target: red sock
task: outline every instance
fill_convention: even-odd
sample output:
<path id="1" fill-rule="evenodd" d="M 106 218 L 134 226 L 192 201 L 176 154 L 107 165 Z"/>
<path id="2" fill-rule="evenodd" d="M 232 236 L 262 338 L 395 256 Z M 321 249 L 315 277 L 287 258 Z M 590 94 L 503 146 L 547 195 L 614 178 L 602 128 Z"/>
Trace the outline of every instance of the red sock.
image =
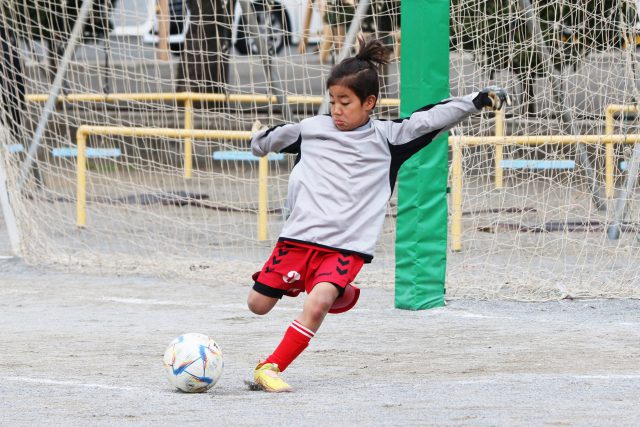
<path id="1" fill-rule="evenodd" d="M 294 320 L 286 331 L 282 340 L 273 353 L 266 359 L 265 363 L 276 363 L 278 366 L 281 372 L 285 370 L 293 360 L 295 360 L 309 344 L 310 340 L 315 334 L 296 320 Z"/>

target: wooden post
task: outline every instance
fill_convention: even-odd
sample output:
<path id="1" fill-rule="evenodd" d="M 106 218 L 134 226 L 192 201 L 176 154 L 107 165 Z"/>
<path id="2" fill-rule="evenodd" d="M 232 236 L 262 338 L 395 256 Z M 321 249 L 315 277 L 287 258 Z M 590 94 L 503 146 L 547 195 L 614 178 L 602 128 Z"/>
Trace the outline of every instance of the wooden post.
<path id="1" fill-rule="evenodd" d="M 159 59 L 165 61 L 169 60 L 169 45 L 168 41 L 169 35 L 169 22 L 170 16 L 168 0 L 158 0 L 158 4 L 157 11 L 159 27 L 158 28 L 159 37 L 158 50 L 159 48 L 158 57 Z"/>

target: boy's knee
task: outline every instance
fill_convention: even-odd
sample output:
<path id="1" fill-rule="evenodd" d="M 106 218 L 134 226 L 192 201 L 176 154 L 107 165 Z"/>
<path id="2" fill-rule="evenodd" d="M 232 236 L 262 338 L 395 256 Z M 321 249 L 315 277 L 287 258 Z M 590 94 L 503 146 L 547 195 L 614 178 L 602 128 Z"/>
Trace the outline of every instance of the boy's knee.
<path id="1" fill-rule="evenodd" d="M 314 295 L 310 297 L 311 300 L 308 309 L 309 315 L 315 319 L 322 319 L 327 314 L 329 310 L 332 306 L 335 300 L 332 296 L 324 295 Z"/>
<path id="2" fill-rule="evenodd" d="M 272 309 L 275 304 L 271 299 L 258 294 L 257 295 L 252 292 L 249 296 L 247 301 L 247 305 L 250 311 L 255 314 L 262 315 L 266 314 Z"/>
<path id="3" fill-rule="evenodd" d="M 247 305 L 250 311 L 255 314 L 262 315 L 267 314 L 269 310 L 270 309 L 261 304 L 255 301 L 249 300 L 248 299 L 247 304 Z"/>
<path id="4" fill-rule="evenodd" d="M 331 307 L 331 304 L 322 303 L 318 303 L 310 307 L 308 311 L 308 315 L 314 322 L 321 321 L 326 315 Z"/>

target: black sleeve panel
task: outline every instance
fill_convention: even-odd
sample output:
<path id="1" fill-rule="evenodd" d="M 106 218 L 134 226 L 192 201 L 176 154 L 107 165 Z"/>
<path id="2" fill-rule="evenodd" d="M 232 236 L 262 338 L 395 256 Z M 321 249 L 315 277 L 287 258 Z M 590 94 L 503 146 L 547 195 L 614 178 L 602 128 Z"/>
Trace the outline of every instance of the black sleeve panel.
<path id="1" fill-rule="evenodd" d="M 427 111 L 434 107 L 438 105 L 443 105 L 448 103 L 452 101 L 449 99 L 445 99 L 447 100 L 444 100 L 435 104 L 428 104 L 413 112 L 420 112 Z"/>
<path id="2" fill-rule="evenodd" d="M 388 143 L 391 155 L 390 174 L 389 173 L 391 190 L 393 192 L 399 170 L 403 163 L 412 156 L 431 143 L 434 137 L 440 133 L 443 129 L 438 129 L 405 144 L 397 145 L 389 144 Z M 451 101 L 447 99 L 435 104 L 427 104 L 414 112 L 418 112 L 427 111 L 438 105 L 443 105 L 448 103 Z M 406 119 L 404 118 L 393 120 L 396 122 L 401 122 Z"/>
<path id="3" fill-rule="evenodd" d="M 297 154 L 299 155 L 300 154 L 302 138 L 300 134 L 295 142 L 287 146 L 280 150 L 281 153 Z"/>
<path id="4" fill-rule="evenodd" d="M 297 139 L 292 143 L 286 146 L 278 151 L 276 151 L 280 153 L 299 154 L 300 152 L 301 138 L 301 134 L 299 134 Z M 282 127 L 288 124 L 284 123 L 279 125 L 274 126 L 266 130 L 265 133 L 259 136 L 260 139 L 268 137 L 272 132 L 281 127 Z"/>
<path id="5" fill-rule="evenodd" d="M 443 129 L 438 129 L 405 144 L 397 145 L 388 144 L 391 155 L 390 172 L 389 176 L 390 180 L 391 191 L 393 191 L 399 170 L 403 163 L 412 156 L 431 143 L 434 137 L 440 133 Z"/>

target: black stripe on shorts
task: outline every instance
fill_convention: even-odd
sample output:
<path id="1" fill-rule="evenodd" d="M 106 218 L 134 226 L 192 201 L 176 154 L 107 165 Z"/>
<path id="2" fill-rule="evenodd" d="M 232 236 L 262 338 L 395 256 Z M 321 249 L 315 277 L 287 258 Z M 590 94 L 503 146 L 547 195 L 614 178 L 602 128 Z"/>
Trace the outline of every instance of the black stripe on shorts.
<path id="1" fill-rule="evenodd" d="M 259 293 L 268 297 L 276 298 L 281 299 L 285 292 L 284 290 L 280 289 L 273 288 L 264 284 L 260 283 L 256 281 L 253 287 L 254 290 Z"/>

